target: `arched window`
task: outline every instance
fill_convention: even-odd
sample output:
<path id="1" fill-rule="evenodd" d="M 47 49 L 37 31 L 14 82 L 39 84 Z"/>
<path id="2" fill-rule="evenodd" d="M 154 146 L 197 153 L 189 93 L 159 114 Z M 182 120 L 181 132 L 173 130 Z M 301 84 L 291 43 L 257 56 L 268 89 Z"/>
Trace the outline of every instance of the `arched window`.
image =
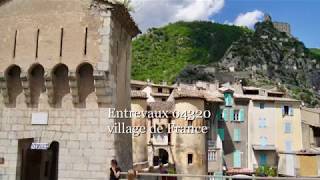
<path id="1" fill-rule="evenodd" d="M 59 64 L 53 69 L 53 73 L 52 75 L 53 79 L 54 97 L 54 103 L 57 107 L 61 107 L 63 98 L 66 94 L 70 93 L 69 81 L 68 74 L 68 68 L 67 66 L 63 64 Z"/>
<path id="2" fill-rule="evenodd" d="M 79 101 L 82 105 L 83 104 L 86 102 L 86 98 L 89 97 L 87 96 L 93 92 L 94 92 L 94 84 L 93 69 L 92 65 L 88 63 L 84 63 L 80 65 L 79 66 L 77 70 L 78 92 L 79 90 Z"/>
<path id="3" fill-rule="evenodd" d="M 21 79 L 20 77 L 21 71 L 20 67 L 16 65 L 13 65 L 7 69 L 5 74 L 6 78 L 8 92 L 9 100 L 9 105 L 13 107 L 17 106 L 16 105 L 16 99 L 19 94 L 23 91 Z"/>
<path id="4" fill-rule="evenodd" d="M 29 78 L 29 82 L 31 101 L 31 105 L 33 106 L 37 106 L 39 101 L 39 98 L 41 93 L 45 92 L 45 84 L 44 73 L 44 69 L 40 64 L 36 64 L 29 69 L 29 75 L 28 73 Z"/>

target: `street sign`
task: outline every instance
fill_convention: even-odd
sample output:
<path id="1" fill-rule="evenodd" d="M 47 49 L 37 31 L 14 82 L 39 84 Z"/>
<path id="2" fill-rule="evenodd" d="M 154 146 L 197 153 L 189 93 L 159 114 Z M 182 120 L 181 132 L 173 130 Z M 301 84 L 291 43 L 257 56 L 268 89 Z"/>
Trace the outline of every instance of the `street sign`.
<path id="1" fill-rule="evenodd" d="M 32 143 L 31 145 L 31 149 L 34 150 L 47 150 L 49 148 L 49 144 L 47 143 Z"/>

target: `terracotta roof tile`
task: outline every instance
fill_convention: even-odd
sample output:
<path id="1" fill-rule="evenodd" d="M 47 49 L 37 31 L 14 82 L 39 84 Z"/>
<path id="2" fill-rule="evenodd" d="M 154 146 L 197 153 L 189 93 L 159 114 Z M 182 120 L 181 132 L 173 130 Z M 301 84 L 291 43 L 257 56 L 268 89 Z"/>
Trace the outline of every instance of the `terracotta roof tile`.
<path id="1" fill-rule="evenodd" d="M 157 102 L 149 102 L 148 104 L 151 111 L 172 111 L 174 110 L 174 106 L 175 106 L 174 102 L 170 101 L 161 101 Z"/>
<path id="2" fill-rule="evenodd" d="M 131 90 L 131 98 L 136 98 L 147 99 L 147 94 L 145 92 L 136 90 Z"/>

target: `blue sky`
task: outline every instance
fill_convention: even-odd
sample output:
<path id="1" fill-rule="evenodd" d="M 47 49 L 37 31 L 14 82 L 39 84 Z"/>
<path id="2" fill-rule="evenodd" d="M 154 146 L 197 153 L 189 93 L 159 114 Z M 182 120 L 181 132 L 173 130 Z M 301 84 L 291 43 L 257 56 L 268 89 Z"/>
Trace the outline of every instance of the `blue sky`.
<path id="1" fill-rule="evenodd" d="M 216 22 L 223 23 L 227 21 L 232 23 L 236 19 L 239 14 L 257 10 L 261 11 L 265 13 L 269 13 L 274 21 L 280 21 L 287 22 L 291 24 L 291 30 L 293 35 L 299 39 L 304 42 L 307 47 L 315 47 L 320 48 L 320 0 L 226 0 L 223 8 L 219 12 L 209 18 Z"/>
<path id="2" fill-rule="evenodd" d="M 282 21 L 291 24 L 292 34 L 304 42 L 307 47 L 315 47 L 320 48 L 320 24 L 318 18 L 320 18 L 320 0 L 132 0 L 134 11 L 132 15 L 142 31 L 145 32 L 148 28 L 155 27 L 161 27 L 171 22 L 182 21 L 192 21 L 197 20 L 212 21 L 222 23 L 234 24 L 235 25 L 252 27 L 258 21 L 263 19 L 263 14 L 268 13 L 272 16 L 274 21 Z"/>

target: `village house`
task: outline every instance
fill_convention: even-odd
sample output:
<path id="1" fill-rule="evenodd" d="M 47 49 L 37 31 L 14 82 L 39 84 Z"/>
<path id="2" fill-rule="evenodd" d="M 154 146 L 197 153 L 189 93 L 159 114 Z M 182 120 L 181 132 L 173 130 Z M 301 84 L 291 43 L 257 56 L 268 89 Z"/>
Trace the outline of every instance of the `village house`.
<path id="1" fill-rule="evenodd" d="M 244 91 L 244 95 L 250 98 L 249 111 L 249 127 L 248 149 L 249 153 L 248 160 L 250 169 L 254 169 L 261 166 L 266 166 L 277 167 L 278 161 L 278 150 L 289 152 L 302 149 L 301 128 L 299 125 L 300 121 L 300 101 L 286 97 L 285 93 L 273 90 L 266 90 L 261 88 L 249 87 L 243 87 Z"/>
<path id="2" fill-rule="evenodd" d="M 74 1 L 36 0 L 23 1 L 19 0 L 9 0 L 0 2 L 0 70 L 0 86 L 1 90 L 0 107 L 0 179 L 5 180 L 41 180 L 52 179 L 57 180 L 106 179 L 109 175 L 110 160 L 117 159 L 122 170 L 132 169 L 132 139 L 130 134 L 109 134 L 106 129 L 116 122 L 123 122 L 126 126 L 131 125 L 130 119 L 117 119 L 109 118 L 107 113 L 109 108 L 123 109 L 130 108 L 130 78 L 131 56 L 131 40 L 140 32 L 124 6 L 111 1 L 89 0 Z"/>
<path id="3" fill-rule="evenodd" d="M 311 149 L 320 151 L 320 109 L 318 108 L 309 108 L 303 107 L 301 108 L 302 128 L 302 132 L 303 148 L 306 149 Z"/>

